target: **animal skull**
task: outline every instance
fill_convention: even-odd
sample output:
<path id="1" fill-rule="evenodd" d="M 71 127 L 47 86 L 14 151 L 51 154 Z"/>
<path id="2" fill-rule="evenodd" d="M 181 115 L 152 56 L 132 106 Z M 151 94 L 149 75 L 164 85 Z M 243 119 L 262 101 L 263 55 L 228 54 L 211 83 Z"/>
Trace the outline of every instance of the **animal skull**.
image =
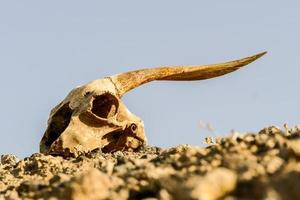
<path id="1" fill-rule="evenodd" d="M 183 81 L 208 79 L 226 74 L 236 70 L 243 66 L 252 62 L 267 53 L 264 52 L 250 57 L 220 64 L 197 66 L 188 66 L 166 67 L 145 69 L 128 72 L 96 80 L 72 90 L 62 102 L 52 109 L 48 122 L 48 126 L 40 143 L 40 151 L 44 153 L 55 154 L 66 156 L 75 156 L 99 148 L 104 152 L 113 152 L 119 150 L 135 150 L 148 143 L 144 131 L 144 125 L 142 120 L 130 112 L 120 99 L 128 91 L 148 82 L 156 80 L 172 80 Z"/>

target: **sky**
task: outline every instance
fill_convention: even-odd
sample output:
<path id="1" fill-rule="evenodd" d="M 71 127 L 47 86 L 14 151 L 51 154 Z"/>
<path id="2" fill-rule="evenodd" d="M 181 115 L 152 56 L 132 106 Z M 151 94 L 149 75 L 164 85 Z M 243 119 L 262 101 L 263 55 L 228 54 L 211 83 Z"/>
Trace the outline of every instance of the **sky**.
<path id="1" fill-rule="evenodd" d="M 195 1 L 159 0 L 145 1 L 132 0 L 126 1 L 84 1 L 70 0 L 60 1 L 56 0 L 48 1 L 30 0 L 26 1 L 0 1 L 0 88 L 1 94 L 0 137 L 0 154 L 15 154 L 19 157 L 25 157 L 39 151 L 39 143 L 47 126 L 47 121 L 50 110 L 62 100 L 72 88 L 86 83 L 92 80 L 122 72 L 148 67 L 155 67 L 171 65 L 206 64 L 218 63 L 240 58 L 264 51 L 268 51 L 267 55 L 238 71 L 218 78 L 192 82 L 152 82 L 127 93 L 122 99 L 131 111 L 143 119 L 149 144 L 164 147 L 169 147 L 181 144 L 202 145 L 205 137 L 216 137 L 228 135 L 232 130 L 243 132 L 257 131 L 272 124 L 282 127 L 285 122 L 291 127 L 300 123 L 300 98 L 299 87 L 300 61 L 299 57 L 300 47 L 300 1 L 292 0 L 287 1 L 265 0 L 240 1 L 236 0 L 218 1 Z"/>

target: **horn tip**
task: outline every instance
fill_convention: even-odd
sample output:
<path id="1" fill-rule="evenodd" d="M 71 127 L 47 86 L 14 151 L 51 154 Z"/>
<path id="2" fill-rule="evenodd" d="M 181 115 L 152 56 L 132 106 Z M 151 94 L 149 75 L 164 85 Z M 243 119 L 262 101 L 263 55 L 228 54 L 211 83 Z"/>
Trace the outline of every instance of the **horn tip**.
<path id="1" fill-rule="evenodd" d="M 264 51 L 264 52 L 259 53 L 252 56 L 248 57 L 244 59 L 242 59 L 242 63 L 245 63 L 242 65 L 246 65 L 253 62 L 254 61 L 265 55 L 267 52 L 268 51 Z"/>
<path id="2" fill-rule="evenodd" d="M 254 58 L 253 59 L 253 61 L 265 55 L 266 53 L 267 55 L 267 51 L 263 51 L 263 52 L 256 54 L 250 57 Z"/>
<path id="3" fill-rule="evenodd" d="M 263 56 L 269 52 L 266 51 L 256 54 L 256 57 L 259 58 Z"/>

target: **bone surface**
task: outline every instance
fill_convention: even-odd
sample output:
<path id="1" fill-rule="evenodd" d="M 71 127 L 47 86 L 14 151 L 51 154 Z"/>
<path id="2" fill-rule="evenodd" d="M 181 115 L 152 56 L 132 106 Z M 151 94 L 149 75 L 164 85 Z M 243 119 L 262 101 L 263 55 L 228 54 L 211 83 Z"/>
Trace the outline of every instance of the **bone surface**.
<path id="1" fill-rule="evenodd" d="M 221 76 L 234 71 L 250 63 L 264 55 L 266 51 L 255 55 L 238 60 L 219 64 L 186 66 L 174 66 L 144 69 L 123 73 L 89 82 L 85 85 L 77 87 L 70 92 L 64 100 L 51 110 L 48 122 L 48 126 L 40 143 L 40 151 L 43 153 L 60 155 L 65 156 L 76 156 L 96 149 L 100 149 L 104 152 L 114 152 L 120 150 L 128 150 L 130 151 L 137 150 L 148 143 L 144 131 L 144 123 L 140 118 L 130 112 L 121 99 L 125 93 L 145 83 L 157 80 L 165 80 L 184 81 L 203 80 Z"/>

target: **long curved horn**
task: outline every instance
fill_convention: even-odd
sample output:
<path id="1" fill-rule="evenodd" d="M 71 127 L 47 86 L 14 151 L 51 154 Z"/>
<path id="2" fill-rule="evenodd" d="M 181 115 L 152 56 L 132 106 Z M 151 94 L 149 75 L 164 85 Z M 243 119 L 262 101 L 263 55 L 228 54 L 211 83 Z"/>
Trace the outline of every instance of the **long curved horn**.
<path id="1" fill-rule="evenodd" d="M 156 80 L 166 80 L 185 81 L 200 80 L 212 78 L 220 76 L 234 71 L 254 61 L 267 53 L 264 52 L 248 57 L 241 59 L 223 63 L 219 64 L 204 65 L 180 66 L 173 66 L 154 68 L 144 69 L 127 72 L 108 77 L 113 81 L 115 85 L 120 97 L 129 91 L 145 83 Z"/>

